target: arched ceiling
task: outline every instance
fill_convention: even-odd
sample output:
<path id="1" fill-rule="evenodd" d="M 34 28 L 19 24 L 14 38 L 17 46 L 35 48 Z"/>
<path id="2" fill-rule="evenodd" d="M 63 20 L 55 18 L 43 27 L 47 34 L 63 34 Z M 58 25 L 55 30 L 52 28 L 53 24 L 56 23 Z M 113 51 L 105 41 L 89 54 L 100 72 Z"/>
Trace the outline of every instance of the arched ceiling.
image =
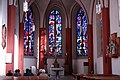
<path id="1" fill-rule="evenodd" d="M 33 0 L 30 2 L 34 2 L 33 1 L 39 6 L 39 10 L 45 12 L 46 9 L 50 1 L 51 0 Z M 74 0 L 61 0 L 67 11 L 68 10 L 69 12 L 70 9 L 76 1 Z"/>
<path id="2" fill-rule="evenodd" d="M 28 0 L 28 1 L 31 5 L 33 2 L 37 2 L 39 6 L 42 6 L 42 8 L 46 6 L 47 6 L 50 1 L 51 0 Z M 69 7 L 74 4 L 74 2 L 77 0 L 61 0 L 65 6 L 65 7 Z"/>
<path id="3" fill-rule="evenodd" d="M 78 4 L 82 6 L 80 7 L 84 7 L 87 13 L 87 14 L 89 18 L 91 14 L 92 14 L 90 10 L 93 10 L 91 8 L 93 7 L 91 7 L 93 2 L 95 1 L 93 0 L 61 0 L 65 8 L 68 15 L 70 15 L 70 11 L 71 11 L 73 6 L 74 6 L 75 3 L 79 3 Z M 37 5 L 39 11 L 41 16 L 44 16 L 44 12 L 45 14 L 46 8 L 47 8 L 50 1 L 51 0 L 27 0 L 29 1 L 29 5 L 31 5 L 33 3 Z"/>

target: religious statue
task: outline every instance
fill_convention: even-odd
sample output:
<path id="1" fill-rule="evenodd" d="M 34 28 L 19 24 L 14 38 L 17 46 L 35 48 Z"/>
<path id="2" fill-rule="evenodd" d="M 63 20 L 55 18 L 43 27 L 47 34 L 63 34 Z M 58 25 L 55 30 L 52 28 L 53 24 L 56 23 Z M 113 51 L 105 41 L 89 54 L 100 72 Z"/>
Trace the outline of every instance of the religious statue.
<path id="1" fill-rule="evenodd" d="M 53 64 L 55 68 L 59 68 L 59 63 L 57 61 L 57 48 L 55 47 L 53 47 L 53 52 L 55 56 L 55 60 Z"/>
<path id="2" fill-rule="evenodd" d="M 5 23 L 2 27 L 2 44 L 1 44 L 3 48 L 3 50 L 6 46 L 6 27 Z"/>
<path id="3" fill-rule="evenodd" d="M 44 48 L 44 55 L 43 59 L 44 67 L 45 71 L 48 72 L 47 67 L 47 59 L 48 57 L 46 53 L 46 50 Z"/>
<path id="4" fill-rule="evenodd" d="M 44 54 L 43 61 L 44 65 L 47 65 L 47 56 L 45 48 L 44 50 Z"/>
<path id="5" fill-rule="evenodd" d="M 65 65 L 68 65 L 68 60 L 67 53 L 66 51 L 65 58 Z"/>
<path id="6" fill-rule="evenodd" d="M 46 66 L 47 64 L 47 57 L 48 56 L 44 55 L 43 62 Z"/>
<path id="7" fill-rule="evenodd" d="M 116 47 L 115 43 L 111 38 L 110 36 L 109 40 L 109 44 L 106 49 L 107 49 L 107 54 L 115 54 L 116 52 Z"/>

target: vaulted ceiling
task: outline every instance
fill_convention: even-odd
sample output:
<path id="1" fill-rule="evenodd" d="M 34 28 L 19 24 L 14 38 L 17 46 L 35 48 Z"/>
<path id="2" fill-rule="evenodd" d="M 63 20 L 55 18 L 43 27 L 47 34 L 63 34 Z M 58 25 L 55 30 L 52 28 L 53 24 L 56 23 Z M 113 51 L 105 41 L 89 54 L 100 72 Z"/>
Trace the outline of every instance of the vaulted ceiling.
<path id="1" fill-rule="evenodd" d="M 90 5 L 91 7 L 91 2 L 93 2 L 93 0 L 61 0 L 61 1 L 65 7 L 67 11 L 68 10 L 69 11 L 76 2 L 81 5 L 85 5 L 84 6 L 89 13 Z M 30 1 L 30 4 L 35 3 L 40 11 L 42 11 L 46 10 L 46 9 L 48 5 L 51 0 L 27 0 Z"/>
<path id="2" fill-rule="evenodd" d="M 83 7 L 85 10 L 89 18 L 89 15 L 91 15 L 91 11 L 90 11 L 92 7 L 93 3 L 94 0 L 28 0 L 29 1 L 29 5 L 33 5 L 33 4 L 36 5 L 33 7 L 33 11 L 35 9 L 35 6 L 37 9 L 41 18 L 43 19 L 42 17 L 43 17 L 48 6 L 48 5 L 50 3 L 50 1 L 61 1 L 62 4 L 64 5 L 64 7 L 67 13 L 67 15 L 70 15 L 70 12 L 72 9 L 75 3 L 78 3 L 81 7 Z M 43 23 L 43 21 L 40 21 L 41 23 Z M 36 11 L 35 12 L 36 12 Z M 37 13 L 36 13 L 37 14 Z"/>

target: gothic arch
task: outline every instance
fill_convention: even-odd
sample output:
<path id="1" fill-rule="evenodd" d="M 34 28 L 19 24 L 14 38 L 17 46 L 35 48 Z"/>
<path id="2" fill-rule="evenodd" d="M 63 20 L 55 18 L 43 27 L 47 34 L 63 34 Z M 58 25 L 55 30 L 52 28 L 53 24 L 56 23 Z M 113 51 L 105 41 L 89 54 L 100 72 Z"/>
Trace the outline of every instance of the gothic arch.
<path id="1" fill-rule="evenodd" d="M 35 37 L 34 42 L 34 49 L 32 49 L 36 52 L 34 52 L 34 56 L 37 57 L 37 55 L 39 52 L 38 51 L 38 47 L 40 46 L 37 45 L 38 43 L 39 32 L 40 20 L 40 14 L 38 5 L 34 2 L 30 5 L 28 6 L 30 6 L 32 10 L 35 23 L 35 30 L 34 35 L 35 33 L 34 39 Z M 24 18 L 25 12 L 22 17 L 22 23 L 24 23 Z M 23 60 L 20 62 L 24 64 L 24 60 L 25 60 L 23 56 L 25 55 L 22 55 Z M 31 60 L 33 58 L 34 59 L 38 59 L 36 58 L 31 57 Z M 19 33 L 23 33 L 23 29 L 22 31 Z M 22 69 L 24 66 L 23 64 Z M 22 44 L 23 46 L 25 45 L 23 44 Z M 24 57 L 27 58 L 29 57 Z M 37 21 L 37 22 L 36 23 L 36 21 Z"/>
<path id="2" fill-rule="evenodd" d="M 89 24 L 89 17 L 86 9 L 83 3 L 82 2 L 81 0 L 80 3 L 76 2 L 71 9 L 71 14 L 72 14 L 78 11 L 79 7 L 83 7 L 82 8 L 86 14 L 87 20 Z"/>
<path id="3" fill-rule="evenodd" d="M 64 6 L 61 0 L 56 1 L 58 0 L 51 0 L 48 5 L 46 11 L 44 15 L 44 22 L 43 20 L 44 26 L 43 24 L 44 28 L 46 28 L 47 35 L 48 37 L 48 18 L 50 13 L 53 9 L 57 9 L 61 14 L 62 20 L 62 46 L 63 44 L 62 49 L 62 53 L 65 53 L 66 51 L 66 47 L 65 42 L 66 44 L 65 40 L 66 42 L 66 33 L 65 29 L 68 25 L 67 22 L 68 20 L 66 11 Z M 47 53 L 50 53 L 48 51 L 48 41 L 47 43 Z M 65 54 L 62 54 L 62 56 L 63 58 Z M 50 40 L 48 38 L 47 36 L 47 41 Z M 63 36 L 63 34 L 64 34 L 64 35 Z"/>
<path id="4" fill-rule="evenodd" d="M 72 42 L 73 46 L 76 46 L 77 42 L 76 41 L 77 37 L 76 39 L 76 27 L 75 29 L 76 25 L 76 15 L 78 11 L 80 8 L 80 7 L 83 9 L 85 14 L 86 14 L 87 20 L 87 24 L 88 22 L 88 15 L 87 17 L 86 11 L 82 5 L 82 8 L 81 5 L 77 4 L 79 3 L 75 3 L 71 11 L 71 18 L 72 32 Z M 74 58 L 78 57 L 75 55 L 76 53 L 77 48 L 75 47 L 73 47 L 72 50 L 72 54 L 73 58 Z"/>
<path id="5" fill-rule="evenodd" d="M 46 23 L 48 22 L 46 22 L 50 12 L 52 9 L 56 9 L 59 10 L 62 15 L 62 19 L 65 20 L 63 22 L 65 23 L 63 23 L 65 28 L 66 27 L 69 25 L 67 24 L 68 18 L 67 13 L 65 8 L 61 0 L 59 1 L 57 1 L 51 0 L 48 5 L 44 15 L 44 20 L 43 24 L 44 22 L 44 27 L 46 27 Z M 47 16 L 46 17 L 46 15 L 47 15 Z"/>
<path id="6" fill-rule="evenodd" d="M 38 51 L 39 46 L 36 44 L 40 44 L 38 42 L 39 34 L 40 20 L 40 16 L 39 7 L 37 3 L 35 2 L 31 4 L 31 5 L 33 12 L 34 19 L 35 25 L 35 30 L 34 35 L 35 33 L 34 38 L 35 38 L 34 41 L 34 52 L 36 58 L 39 53 L 39 49 Z"/>

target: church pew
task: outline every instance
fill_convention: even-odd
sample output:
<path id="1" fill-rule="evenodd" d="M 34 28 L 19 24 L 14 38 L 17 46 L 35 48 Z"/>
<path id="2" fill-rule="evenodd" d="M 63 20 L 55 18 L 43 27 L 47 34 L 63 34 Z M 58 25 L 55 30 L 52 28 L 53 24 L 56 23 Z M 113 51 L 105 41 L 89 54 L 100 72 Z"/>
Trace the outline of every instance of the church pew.
<path id="1" fill-rule="evenodd" d="M 77 73 L 72 73 L 72 76 L 73 80 L 82 80 L 80 79 L 85 80 L 86 80 L 83 76 L 82 74 L 77 74 L 79 73 L 75 74 Z"/>
<path id="2" fill-rule="evenodd" d="M 81 76 L 80 80 L 120 80 L 120 76 L 116 75 L 110 75 L 98 74 L 90 74 L 82 76 Z"/>
<path id="3" fill-rule="evenodd" d="M 120 80 L 120 77 L 112 76 L 94 76 L 86 78 L 86 80 Z"/>
<path id="4" fill-rule="evenodd" d="M 48 80 L 48 77 L 38 76 L 21 76 L 17 77 L 13 76 L 0 76 L 0 80 Z"/>
<path id="5" fill-rule="evenodd" d="M 73 72 L 72 77 L 73 75 L 73 80 L 120 80 L 120 76 L 118 75 L 111 75 L 97 74 L 74 74 Z"/>

